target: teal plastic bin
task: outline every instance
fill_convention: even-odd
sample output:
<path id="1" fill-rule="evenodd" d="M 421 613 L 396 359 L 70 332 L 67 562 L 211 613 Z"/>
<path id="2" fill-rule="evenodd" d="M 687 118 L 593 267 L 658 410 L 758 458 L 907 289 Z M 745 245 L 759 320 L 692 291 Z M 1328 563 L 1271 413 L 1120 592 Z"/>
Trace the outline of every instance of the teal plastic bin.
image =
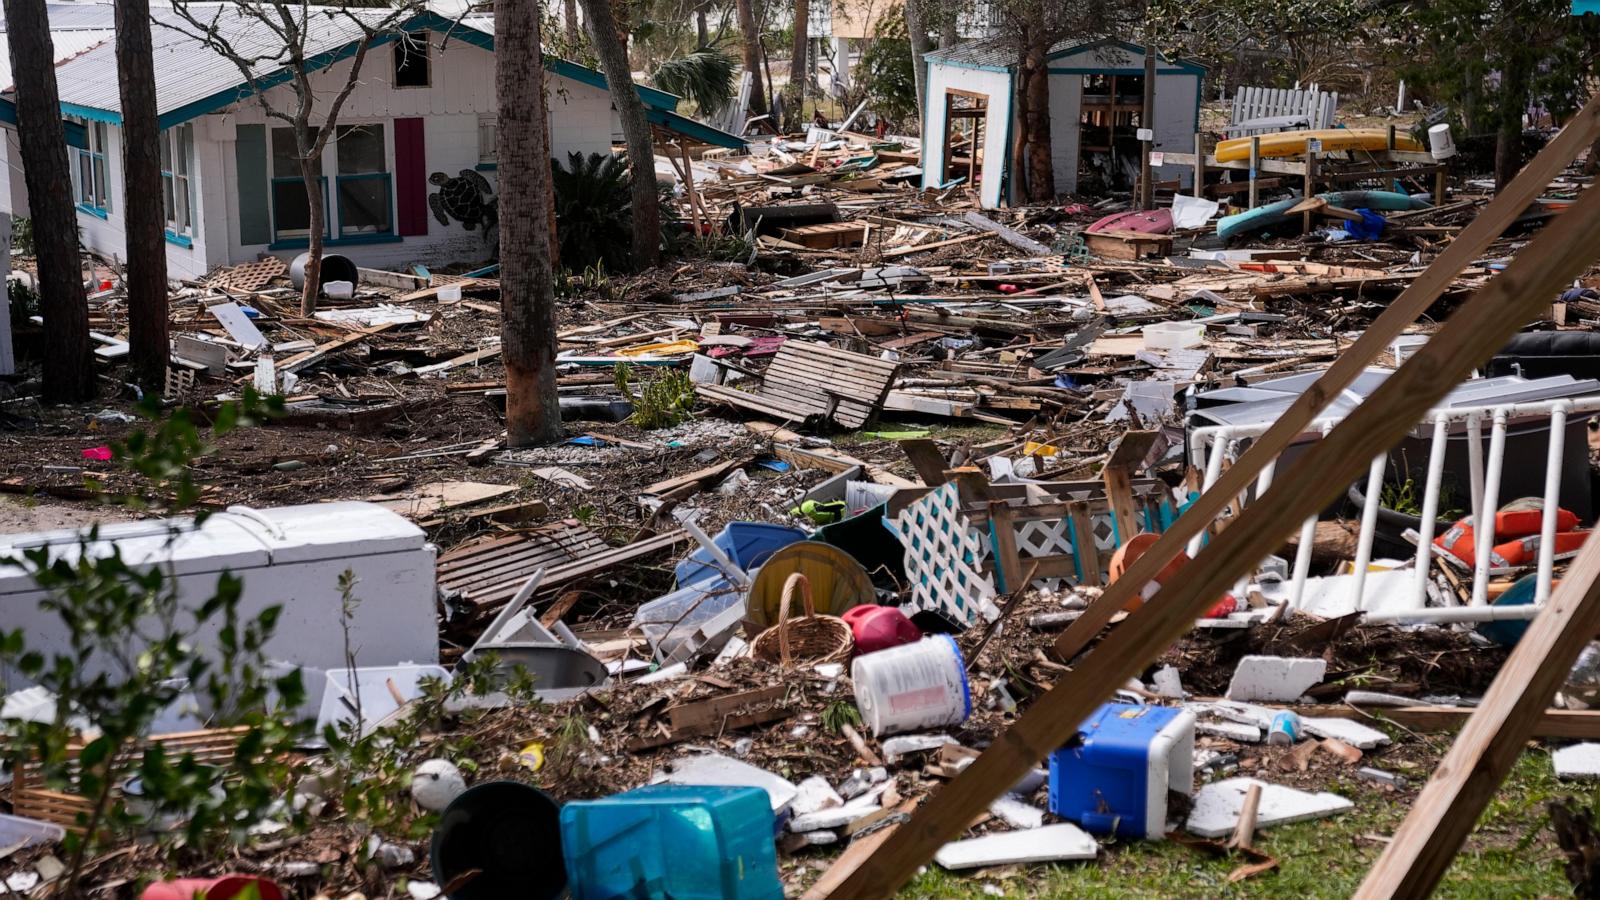
<path id="1" fill-rule="evenodd" d="M 572 900 L 667 900 L 780 900 L 783 896 L 773 839 L 775 824 L 768 794 L 761 788 L 681 785 L 653 785 L 594 801 L 570 801 L 560 815 L 564 854 Z"/>

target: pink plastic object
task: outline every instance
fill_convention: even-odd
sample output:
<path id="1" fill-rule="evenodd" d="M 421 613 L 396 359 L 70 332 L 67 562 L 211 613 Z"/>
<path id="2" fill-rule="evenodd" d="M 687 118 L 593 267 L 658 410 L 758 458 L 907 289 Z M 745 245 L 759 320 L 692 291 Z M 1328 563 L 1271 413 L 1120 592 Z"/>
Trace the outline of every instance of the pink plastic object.
<path id="1" fill-rule="evenodd" d="M 238 896 L 250 885 L 255 885 L 262 900 L 285 900 L 285 896 L 279 887 L 272 882 L 257 876 L 245 875 L 230 875 L 208 879 L 183 879 L 152 884 L 146 888 L 140 896 L 140 900 L 193 900 L 197 897 L 203 897 L 207 900 L 232 900 Z"/>
<path id="2" fill-rule="evenodd" d="M 852 629 L 856 655 L 863 655 L 918 641 L 922 638 L 922 632 L 901 612 L 895 608 L 872 605 L 860 605 L 845 611 L 841 616 Z"/>
<path id="3" fill-rule="evenodd" d="M 81 457 L 88 460 L 101 461 L 110 461 L 113 456 L 112 449 L 108 446 L 100 446 L 96 447 L 86 448 L 81 451 Z"/>

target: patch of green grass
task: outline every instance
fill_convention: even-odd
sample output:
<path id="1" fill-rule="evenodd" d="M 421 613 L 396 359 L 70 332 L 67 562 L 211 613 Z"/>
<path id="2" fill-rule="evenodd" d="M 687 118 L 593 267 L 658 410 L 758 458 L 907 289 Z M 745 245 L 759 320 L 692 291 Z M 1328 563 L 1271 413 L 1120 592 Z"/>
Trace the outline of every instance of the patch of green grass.
<path id="1" fill-rule="evenodd" d="M 1415 792 L 1396 795 L 1379 790 L 1346 771 L 1323 788 L 1352 798 L 1356 809 L 1330 819 L 1273 827 L 1257 833 L 1256 848 L 1277 858 L 1278 869 L 1231 885 L 1226 876 L 1244 860 L 1215 858 L 1170 842 L 1104 842 L 1098 862 L 1009 868 L 965 874 L 951 873 L 931 864 L 899 895 L 913 899 L 982 897 L 985 882 L 999 886 L 1009 898 L 1106 898 L 1233 897 L 1340 898 L 1351 896 L 1384 846 L 1377 838 L 1391 836 L 1409 810 Z M 1545 801 L 1575 790 L 1555 780 L 1547 750 L 1524 752 L 1503 788 L 1498 792 L 1434 896 L 1472 898 L 1572 896 L 1562 870 L 1563 859 L 1548 825 Z M 1600 801 L 1600 791 L 1577 789 L 1581 803 Z M 1431 773 L 1419 765 L 1406 774 L 1418 784 Z M 1386 768 L 1399 768 L 1380 758 L 1373 763 Z"/>

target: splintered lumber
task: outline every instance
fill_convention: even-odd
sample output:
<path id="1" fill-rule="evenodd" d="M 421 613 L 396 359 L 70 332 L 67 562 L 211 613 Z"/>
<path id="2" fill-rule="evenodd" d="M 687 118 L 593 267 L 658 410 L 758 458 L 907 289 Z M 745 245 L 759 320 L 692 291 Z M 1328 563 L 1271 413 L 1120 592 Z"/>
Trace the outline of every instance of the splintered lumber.
<path id="1" fill-rule="evenodd" d="M 891 896 L 944 844 L 959 835 L 988 805 L 1049 754 L 1063 745 L 1095 708 L 1182 635 L 1237 578 L 1250 571 L 1307 518 L 1326 506 L 1366 469 L 1370 459 L 1396 445 L 1426 413 L 1476 367 L 1487 361 L 1517 330 L 1600 254 L 1600 191 L 1587 191 L 1519 253 L 1506 270 L 1473 296 L 1422 349 L 1320 441 L 1313 445 L 1225 530 L 1211 540 L 1185 570 L 1185 577 L 1163 587 L 1022 714 L 972 765 L 926 803 L 919 812 L 831 895 L 841 900 Z M 1103 596 L 1120 604 L 1154 575 L 1128 572 Z M 1207 494 L 1231 503 L 1249 482 L 1228 488 L 1221 482 Z M 1551 625 L 1534 624 L 1540 635 L 1559 628 L 1567 618 L 1545 610 Z M 1583 556 L 1590 566 L 1600 566 L 1600 546 Z M 1596 122 L 1599 98 L 1586 109 L 1585 122 Z M 1463 836 L 1476 816 L 1459 816 Z M 1595 632 L 1574 627 L 1586 642 Z M 1431 270 L 1457 271 L 1436 261 Z M 1537 699 L 1540 711 L 1549 698 L 1547 692 Z M 1526 679 L 1508 690 L 1521 693 Z M 1550 666 L 1564 675 L 1557 659 Z M 1569 605 L 1575 591 L 1564 590 Z M 1596 577 L 1590 570 L 1584 589 Z"/>
<path id="2" fill-rule="evenodd" d="M 387 322 L 357 331 L 277 363 L 276 367 L 279 372 L 295 373 L 326 358 L 330 354 L 362 341 L 369 337 L 388 330 L 399 324 L 394 322 Z"/>
<path id="3" fill-rule="evenodd" d="M 1332 364 L 1315 383 L 1292 402 L 1271 426 L 1224 472 L 1211 491 L 1205 492 L 1111 588 L 1084 610 L 1083 614 L 1058 639 L 1054 649 L 1057 659 L 1068 660 L 1085 647 L 1138 590 L 1136 586 L 1148 583 L 1192 538 L 1214 522 L 1226 506 L 1248 489 L 1268 462 L 1277 458 L 1331 400 L 1339 396 L 1394 340 L 1432 305 L 1460 272 L 1480 257 L 1503 230 L 1525 210 L 1578 153 L 1600 138 L 1600 95 L 1596 95 L 1481 213 Z"/>
<path id="4" fill-rule="evenodd" d="M 987 233 L 968 235 L 922 244 L 896 248 L 886 251 L 881 255 L 885 259 L 894 258 L 915 253 L 957 245 L 989 238 L 993 235 Z"/>
<path id="5" fill-rule="evenodd" d="M 1433 892 L 1489 801 L 1509 773 L 1554 695 L 1568 676 L 1577 657 L 1600 627 L 1600 542 L 1587 542 L 1540 613 L 1533 619 L 1464 728 L 1356 893 L 1356 898 L 1425 898 Z"/>
<path id="6" fill-rule="evenodd" d="M 992 220 L 975 211 L 968 211 L 963 218 L 966 223 L 996 235 L 1012 246 L 1035 257 L 1050 254 L 1050 248 L 1010 228 Z"/>

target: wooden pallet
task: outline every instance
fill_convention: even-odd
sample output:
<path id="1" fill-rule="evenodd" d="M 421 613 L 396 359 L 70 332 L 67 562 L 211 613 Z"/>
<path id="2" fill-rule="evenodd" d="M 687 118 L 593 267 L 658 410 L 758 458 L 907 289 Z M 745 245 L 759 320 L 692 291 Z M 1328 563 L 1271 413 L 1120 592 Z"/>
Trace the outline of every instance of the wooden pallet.
<path id="1" fill-rule="evenodd" d="M 248 292 L 258 291 L 276 278 L 287 273 L 287 264 L 279 257 L 267 257 L 254 262 L 242 264 L 214 272 L 206 281 L 213 286 Z"/>
<path id="2" fill-rule="evenodd" d="M 843 246 L 854 246 L 862 244 L 865 239 L 867 228 L 866 224 L 851 222 L 835 222 L 783 229 L 781 235 L 782 239 L 814 249 L 830 249 Z"/>
<path id="3" fill-rule="evenodd" d="M 597 534 L 582 525 L 555 523 L 525 532 L 487 537 L 459 546 L 440 556 L 436 567 L 439 587 L 460 592 L 462 599 L 479 614 L 487 614 L 504 605 L 540 567 L 546 569 L 541 591 L 551 591 L 566 583 L 654 553 L 664 551 L 689 541 L 686 532 L 678 531 L 639 540 L 622 547 L 611 548 Z"/>
<path id="4" fill-rule="evenodd" d="M 787 340 L 762 377 L 758 392 L 749 392 L 718 384 L 699 384 L 696 391 L 710 401 L 754 411 L 782 421 L 802 421 L 813 418 L 831 420 L 846 428 L 860 428 L 872 420 L 882 409 L 898 368 L 896 363 L 837 349 L 817 342 Z"/>
<path id="5" fill-rule="evenodd" d="M 78 794 L 54 790 L 46 786 L 39 760 L 20 760 L 14 767 L 11 800 L 14 814 L 56 824 L 79 833 L 83 831 L 77 821 L 80 814 L 86 817 L 92 812 L 91 801 Z M 119 763 L 125 771 L 141 758 L 147 744 L 160 744 L 171 759 L 192 753 L 196 762 L 205 765 L 223 765 L 232 760 L 241 735 L 249 729 L 242 727 L 227 729 L 214 729 L 152 736 L 147 743 L 123 751 L 119 756 Z M 68 747 L 68 753 L 74 757 L 83 749 L 83 744 L 75 744 Z"/>

